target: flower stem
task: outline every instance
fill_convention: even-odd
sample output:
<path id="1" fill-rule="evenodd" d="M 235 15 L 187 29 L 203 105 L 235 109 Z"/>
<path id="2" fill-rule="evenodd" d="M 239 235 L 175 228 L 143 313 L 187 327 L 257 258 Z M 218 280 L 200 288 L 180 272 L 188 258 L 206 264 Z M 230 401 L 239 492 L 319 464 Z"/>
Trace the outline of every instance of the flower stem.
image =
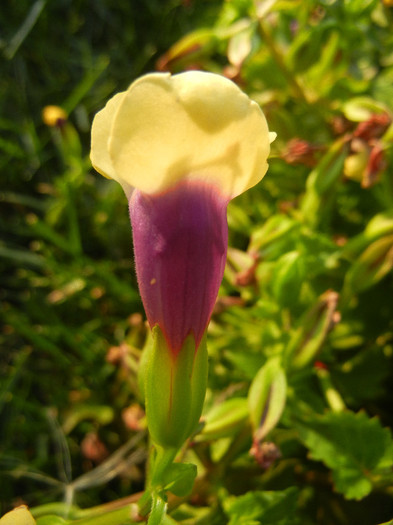
<path id="1" fill-rule="evenodd" d="M 159 488 L 163 483 L 163 476 L 166 470 L 173 462 L 175 458 L 178 451 L 174 448 L 164 448 L 156 445 L 156 453 L 152 467 L 152 470 L 150 483 L 153 488 Z"/>
<path id="2" fill-rule="evenodd" d="M 164 493 L 163 489 L 164 483 L 164 476 L 165 472 L 172 464 L 178 451 L 174 448 L 164 448 L 156 445 L 152 450 L 151 465 L 151 469 L 148 478 L 146 491 L 138 502 L 139 512 L 140 516 L 147 516 L 150 512 L 156 515 L 162 510 L 163 515 L 165 515 L 167 509 L 163 497 Z M 155 523 L 154 518 L 153 519 L 153 523 Z"/>
<path id="3" fill-rule="evenodd" d="M 75 521 L 75 525 L 112 525 L 127 524 L 131 525 L 138 522 L 134 520 L 135 513 L 135 505 L 128 505 L 122 508 L 100 515 L 96 516 L 92 516 Z"/>
<path id="4" fill-rule="evenodd" d="M 294 94 L 297 98 L 308 104 L 309 102 L 307 97 L 303 89 L 293 73 L 289 70 L 280 51 L 277 48 L 273 38 L 264 26 L 262 20 L 260 20 L 258 26 L 259 33 L 261 37 L 264 41 L 268 48 L 271 54 L 284 76 L 288 83 L 291 87 Z"/>

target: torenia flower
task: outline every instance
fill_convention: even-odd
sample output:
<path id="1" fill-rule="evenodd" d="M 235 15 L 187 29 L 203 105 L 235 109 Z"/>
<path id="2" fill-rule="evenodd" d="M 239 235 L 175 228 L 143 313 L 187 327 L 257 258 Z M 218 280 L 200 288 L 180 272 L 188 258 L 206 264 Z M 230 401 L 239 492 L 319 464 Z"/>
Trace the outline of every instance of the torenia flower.
<path id="1" fill-rule="evenodd" d="M 129 200 L 134 242 L 138 281 L 147 316 L 151 326 L 159 325 L 173 353 L 179 352 L 186 337 L 192 333 L 198 346 L 208 323 L 222 277 L 226 256 L 227 239 L 226 208 L 228 201 L 259 182 L 266 172 L 270 138 L 265 118 L 258 105 L 250 100 L 234 83 L 218 75 L 196 71 L 173 75 L 161 73 L 146 75 L 132 84 L 127 91 L 115 95 L 95 118 L 92 131 L 92 162 L 97 171 L 121 184 Z"/>
<path id="2" fill-rule="evenodd" d="M 92 162 L 97 171 L 121 184 L 129 200 L 138 283 L 150 327 L 161 333 L 156 337 L 175 363 L 186 348 L 194 355 L 199 353 L 222 279 L 227 252 L 227 231 L 226 208 L 230 200 L 259 182 L 267 171 L 267 159 L 273 134 L 269 134 L 266 120 L 259 106 L 248 98 L 233 82 L 219 75 L 196 71 L 173 75 L 163 73 L 149 74 L 137 80 L 124 92 L 115 95 L 95 117 L 92 130 Z M 174 386 L 172 373 L 171 395 L 167 405 L 173 408 Z"/>

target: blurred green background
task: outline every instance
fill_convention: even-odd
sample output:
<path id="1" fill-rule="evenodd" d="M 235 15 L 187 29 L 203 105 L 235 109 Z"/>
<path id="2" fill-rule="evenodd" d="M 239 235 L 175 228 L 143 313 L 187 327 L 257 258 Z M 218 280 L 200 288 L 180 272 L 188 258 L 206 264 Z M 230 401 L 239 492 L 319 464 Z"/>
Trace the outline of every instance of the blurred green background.
<path id="1" fill-rule="evenodd" d="M 188 504 L 173 503 L 173 518 L 183 523 L 375 525 L 393 518 L 392 364 L 393 342 L 393 152 L 393 4 L 388 0 L 237 0 L 217 1 L 3 0 L 0 9 L 0 155 L 1 177 L 0 200 L 1 329 L 0 336 L 0 500 L 2 513 L 21 501 L 33 506 L 72 500 L 84 509 L 143 491 L 147 443 L 137 381 L 138 364 L 146 336 L 145 318 L 136 286 L 127 203 L 120 187 L 95 173 L 88 158 L 92 117 L 116 91 L 124 90 L 138 75 L 154 70 L 175 72 L 196 68 L 223 74 L 238 83 L 263 109 L 278 138 L 273 145 L 269 172 L 259 185 L 231 203 L 228 212 L 230 248 L 225 276 L 209 332 L 210 371 L 205 424 L 188 454 L 198 465 L 200 476 Z M 66 113 L 58 120 L 44 122 L 43 109 L 50 105 L 59 106 Z M 270 388 L 268 396 L 258 392 L 256 377 Z M 261 423 L 262 413 L 271 415 L 271 426 Z"/>

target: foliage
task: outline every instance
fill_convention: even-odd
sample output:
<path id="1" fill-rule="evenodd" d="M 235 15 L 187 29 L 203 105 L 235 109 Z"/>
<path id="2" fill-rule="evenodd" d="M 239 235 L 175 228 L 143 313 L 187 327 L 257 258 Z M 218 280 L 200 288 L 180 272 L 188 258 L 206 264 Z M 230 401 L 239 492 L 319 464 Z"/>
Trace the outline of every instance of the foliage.
<path id="1" fill-rule="evenodd" d="M 389 0 L 225 1 L 169 0 L 127 1 L 45 0 L 6 2 L 0 13 L 2 54 L 0 140 L 2 178 L 0 228 L 1 299 L 0 474 L 2 513 L 22 501 L 30 505 L 38 523 L 132 523 L 133 507 L 143 489 L 147 451 L 144 416 L 137 376 L 146 330 L 132 265 L 131 236 L 125 200 L 118 185 L 95 175 L 88 160 L 90 120 L 111 94 L 122 89 L 141 73 L 155 69 L 176 72 L 193 67 L 221 73 L 233 79 L 263 107 L 271 129 L 277 132 L 268 173 L 261 184 L 229 204 L 230 247 L 226 271 L 208 337 L 210 367 L 204 420 L 183 455 L 186 464 L 195 463 L 199 469 L 191 495 L 187 495 L 195 470 L 182 466 L 167 483 L 178 496 L 169 497 L 170 523 L 315 524 L 340 525 L 389 523 L 393 516 L 392 483 L 393 448 L 391 430 L 393 419 L 391 396 L 393 340 L 392 292 L 393 242 L 393 105 L 393 8 Z M 69 117 L 51 127 L 42 122 L 41 111 L 49 104 L 60 105 Z M 156 501 L 157 516 L 166 502 Z"/>

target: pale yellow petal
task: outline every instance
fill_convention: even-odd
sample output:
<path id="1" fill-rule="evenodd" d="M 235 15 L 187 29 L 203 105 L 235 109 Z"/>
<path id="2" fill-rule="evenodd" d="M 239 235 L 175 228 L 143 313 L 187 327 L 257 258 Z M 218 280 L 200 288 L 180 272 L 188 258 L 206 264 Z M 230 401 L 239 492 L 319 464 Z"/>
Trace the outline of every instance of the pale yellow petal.
<path id="1" fill-rule="evenodd" d="M 196 71 L 174 75 L 158 73 L 147 75 L 134 82 L 118 103 L 111 127 L 109 142 L 109 157 L 118 181 L 148 193 L 155 193 L 166 189 L 183 178 L 203 180 L 215 185 L 225 195 L 231 198 L 243 192 L 261 180 L 267 169 L 267 159 L 270 149 L 270 139 L 266 120 L 259 106 L 248 98 L 233 82 L 219 75 Z"/>
<path id="2" fill-rule="evenodd" d="M 0 520 L 0 525 L 35 525 L 36 522 L 26 506 L 22 506 L 18 507 L 4 515 Z"/>
<path id="3" fill-rule="evenodd" d="M 90 155 L 93 166 L 102 176 L 113 179 L 122 184 L 122 182 L 118 176 L 112 164 L 112 161 L 109 154 L 108 145 L 109 138 L 114 118 L 117 110 L 124 97 L 126 92 L 121 92 L 111 98 L 103 109 L 95 115 L 92 126 L 91 139 L 91 153 Z"/>

